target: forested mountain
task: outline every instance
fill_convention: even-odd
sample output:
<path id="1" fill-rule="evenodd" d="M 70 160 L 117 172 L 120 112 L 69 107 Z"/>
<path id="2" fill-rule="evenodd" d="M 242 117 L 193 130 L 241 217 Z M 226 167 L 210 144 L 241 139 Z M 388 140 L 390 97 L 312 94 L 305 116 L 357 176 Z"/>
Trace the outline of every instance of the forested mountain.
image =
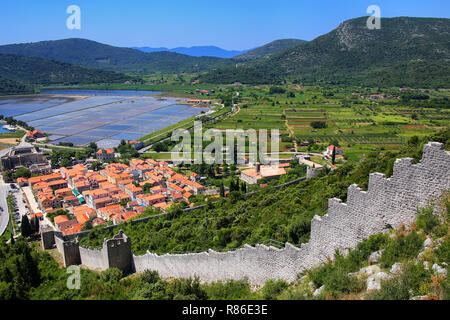
<path id="1" fill-rule="evenodd" d="M 382 19 L 381 30 L 369 30 L 366 25 L 367 17 L 362 17 L 344 22 L 331 32 L 311 41 L 273 55 L 265 61 L 254 66 L 258 70 L 286 77 L 298 78 L 302 81 L 317 81 L 359 83 L 370 85 L 405 85 L 429 87 L 434 86 L 448 87 L 450 64 L 450 19 L 438 18 L 417 18 L 403 17 Z M 258 84 L 258 77 L 254 76 L 254 81 Z M 239 77 L 232 80 L 239 81 Z M 246 74 L 247 80 L 250 75 Z"/>
<path id="2" fill-rule="evenodd" d="M 57 84 L 103 83 L 124 82 L 128 80 L 132 80 L 132 77 L 115 72 L 92 69 L 81 67 L 58 61 L 32 57 L 28 57 L 19 55 L 0 54 L 0 71 L 3 76 L 12 80 L 25 82 L 42 85 Z"/>
<path id="3" fill-rule="evenodd" d="M 307 43 L 307 41 L 295 39 L 283 39 L 274 41 L 262 46 L 239 55 L 234 57 L 235 60 L 243 61 L 248 62 L 252 62 L 261 61 L 268 58 L 271 54 L 278 53 L 286 49 L 292 48 L 302 44 Z"/>
<path id="4" fill-rule="evenodd" d="M 27 56 L 37 57 L 61 61 L 80 66 L 99 69 L 126 72 L 142 72 L 146 73 L 159 72 L 193 72 L 209 70 L 216 67 L 225 67 L 234 64 L 231 60 L 209 57 L 193 57 L 170 52 L 165 52 L 145 53 L 135 49 L 115 47 L 84 39 L 67 39 L 63 40 L 48 41 L 0 46 L 0 53 L 17 54 Z"/>
<path id="5" fill-rule="evenodd" d="M 24 84 L 8 79 L 5 78 L 0 75 L 0 96 L 3 95 L 19 94 L 28 93 L 33 93 L 34 91 L 32 87 L 28 85 Z"/>
<path id="6" fill-rule="evenodd" d="M 76 66 L 63 62 L 39 58 L 8 54 L 0 54 L 0 95 L 34 92 L 33 85 L 46 85 L 63 84 L 67 85 L 88 84 L 111 83 L 121 83 L 136 80 L 132 77 L 115 72 L 92 69 Z"/>
<path id="7" fill-rule="evenodd" d="M 369 30 L 366 25 L 367 17 L 361 17 L 343 22 L 334 30 L 309 42 L 292 39 L 278 40 L 231 59 L 224 59 L 212 57 L 196 57 L 170 52 L 160 52 L 146 53 L 135 49 L 115 47 L 84 39 L 72 39 L 0 46 L 0 53 L 21 55 L 61 61 L 79 66 L 124 72 L 147 73 L 161 72 L 166 73 L 197 72 L 210 72 L 200 77 L 200 82 L 215 83 L 229 83 L 260 84 L 275 83 L 285 77 L 302 82 L 318 82 L 367 85 L 372 86 L 446 87 L 450 79 L 450 19 L 440 18 L 417 18 L 403 17 L 382 19 L 380 30 Z"/>

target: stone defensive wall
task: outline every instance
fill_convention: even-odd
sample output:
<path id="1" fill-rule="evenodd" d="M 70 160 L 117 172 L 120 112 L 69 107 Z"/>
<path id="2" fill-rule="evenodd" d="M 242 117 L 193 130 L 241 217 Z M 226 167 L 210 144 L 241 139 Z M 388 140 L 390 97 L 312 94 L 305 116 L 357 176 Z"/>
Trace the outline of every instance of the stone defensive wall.
<path id="1" fill-rule="evenodd" d="M 140 257 L 132 254 L 130 240 L 121 232 L 112 239 L 105 241 L 102 249 L 97 250 L 78 247 L 77 241 L 65 240 L 54 231 L 54 237 L 42 231 L 42 240 L 45 248 L 51 247 L 53 238 L 59 251 L 63 254 L 66 264 L 82 264 L 90 268 L 103 270 L 115 266 L 125 271 L 140 272 L 147 270 L 156 270 L 164 277 L 185 278 L 198 276 L 201 280 L 208 282 L 232 279 L 239 280 L 247 277 L 251 284 L 261 285 L 270 279 L 282 279 L 293 282 L 301 271 L 314 267 L 334 256 L 336 250 L 346 252 L 371 235 L 414 222 L 418 208 L 425 207 L 441 196 L 443 191 L 450 189 L 450 152 L 445 151 L 441 143 L 431 142 L 424 146 L 423 159 L 418 163 L 413 165 L 413 159 L 405 158 L 396 160 L 392 177 L 388 178 L 383 174 L 375 173 L 370 175 L 368 191 L 363 191 L 356 185 L 349 186 L 346 204 L 339 199 L 329 199 L 328 214 L 321 217 L 317 216 L 312 220 L 310 242 L 297 247 L 287 243 L 283 249 L 263 245 L 247 246 L 237 250 L 223 253 L 212 250 L 200 253 L 158 255 L 148 252 Z"/>

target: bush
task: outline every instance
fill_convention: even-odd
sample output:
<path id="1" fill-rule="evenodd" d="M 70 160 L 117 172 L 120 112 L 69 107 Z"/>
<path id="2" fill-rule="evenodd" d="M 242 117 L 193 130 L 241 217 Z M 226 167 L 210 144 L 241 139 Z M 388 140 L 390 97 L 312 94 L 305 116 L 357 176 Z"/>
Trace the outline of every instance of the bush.
<path id="1" fill-rule="evenodd" d="M 31 176 L 31 171 L 29 169 L 25 168 L 20 168 L 16 170 L 14 174 L 14 179 L 17 179 L 21 177 L 28 178 L 32 177 Z"/>
<path id="2" fill-rule="evenodd" d="M 288 288 L 288 283 L 282 280 L 276 280 L 278 281 L 272 280 L 268 280 L 264 286 L 262 290 L 262 294 L 264 299 L 267 300 L 276 300 L 279 295 L 286 289 Z"/>
<path id="3" fill-rule="evenodd" d="M 434 214 L 433 213 L 433 208 L 429 208 L 425 209 L 421 209 L 420 213 L 417 215 L 416 220 L 416 224 L 418 228 L 424 231 L 428 235 L 432 233 L 436 228 L 436 227 L 440 225 L 440 221 L 438 217 Z"/>
<path id="4" fill-rule="evenodd" d="M 444 262 L 448 263 L 450 260 L 450 238 L 447 236 L 444 241 L 444 242 L 439 245 L 439 246 L 434 252 L 435 255 L 438 260 L 438 262 Z"/>
<path id="5" fill-rule="evenodd" d="M 392 279 L 382 282 L 381 290 L 372 293 L 368 295 L 368 299 L 379 300 L 409 300 L 412 296 L 416 296 L 424 293 L 420 291 L 420 287 L 426 282 L 431 282 L 431 272 L 426 270 L 422 264 L 406 263 L 402 269 L 402 274 Z"/>
<path id="6" fill-rule="evenodd" d="M 167 292 L 171 298 L 172 296 L 174 300 L 206 300 L 208 297 L 205 290 L 201 286 L 198 278 L 193 279 L 176 279 L 172 282 L 169 283 Z"/>
<path id="7" fill-rule="evenodd" d="M 161 279 L 158 272 L 157 271 L 145 270 L 143 274 L 141 275 L 140 280 L 143 283 L 149 284 L 153 284 L 157 282 Z"/>
<path id="8" fill-rule="evenodd" d="M 361 291 L 364 287 L 364 283 L 356 278 L 348 276 L 348 270 L 343 267 L 334 267 L 331 272 L 327 274 L 324 280 L 324 284 L 326 292 L 330 293 L 335 300 L 344 294 L 348 294 Z"/>
<path id="9" fill-rule="evenodd" d="M 270 88 L 269 93 L 269 94 L 273 95 L 271 94 L 282 94 L 286 92 L 286 90 L 285 89 L 281 87 L 274 86 Z"/>
<path id="10" fill-rule="evenodd" d="M 356 248 L 349 253 L 346 259 L 347 261 L 347 268 L 348 272 L 353 272 L 358 271 L 362 267 L 363 263 L 367 261 L 371 254 L 372 253 L 378 251 L 384 247 L 388 243 L 389 239 L 388 234 L 377 234 L 371 236 L 366 240 L 358 244 Z"/>
<path id="11" fill-rule="evenodd" d="M 110 268 L 102 272 L 100 277 L 103 283 L 118 283 L 123 276 L 123 274 L 121 270 L 117 268 Z"/>
<path id="12" fill-rule="evenodd" d="M 310 126 L 315 129 L 322 129 L 327 127 L 327 126 L 326 122 L 320 121 L 314 121 L 310 123 Z"/>
<path id="13" fill-rule="evenodd" d="M 406 259 L 416 257 L 423 247 L 424 238 L 416 232 L 413 232 L 406 236 L 401 235 L 394 240 L 390 241 L 386 246 L 385 250 L 380 260 L 382 267 L 387 268 L 391 267 L 394 263 L 402 261 Z"/>
<path id="14" fill-rule="evenodd" d="M 247 299 L 251 295 L 250 288 L 249 284 L 247 280 L 236 281 L 232 280 L 229 280 L 225 282 L 215 282 L 207 285 L 205 289 L 208 295 L 209 299 L 214 300 L 230 300 Z"/>

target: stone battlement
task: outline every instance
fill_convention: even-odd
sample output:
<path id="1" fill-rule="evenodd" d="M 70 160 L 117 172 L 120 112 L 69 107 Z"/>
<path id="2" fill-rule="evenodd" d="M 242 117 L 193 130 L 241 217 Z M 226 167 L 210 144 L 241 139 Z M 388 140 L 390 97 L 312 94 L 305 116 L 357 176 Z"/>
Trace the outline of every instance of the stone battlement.
<path id="1" fill-rule="evenodd" d="M 105 240 L 103 249 L 95 250 L 79 247 L 80 262 L 89 267 L 103 269 L 115 266 L 123 270 L 131 270 L 135 272 L 142 272 L 146 270 L 156 270 L 164 277 L 188 278 L 198 276 L 201 280 L 209 282 L 231 279 L 239 280 L 247 277 L 252 284 L 263 285 L 268 279 L 282 279 L 293 282 L 299 272 L 314 267 L 332 257 L 337 250 L 344 252 L 354 248 L 364 239 L 388 229 L 411 224 L 414 220 L 418 208 L 428 206 L 432 200 L 439 198 L 444 190 L 450 190 L 450 153 L 444 150 L 441 143 L 432 142 L 425 145 L 422 160 L 416 164 L 409 158 L 396 160 L 392 177 L 388 178 L 382 173 L 374 173 L 370 175 L 368 191 L 364 191 L 356 185 L 351 185 L 348 189 L 347 204 L 340 199 L 329 199 L 328 213 L 321 217 L 316 216 L 312 219 L 310 241 L 299 248 L 287 243 L 283 249 L 262 245 L 248 246 L 229 252 L 218 252 L 211 250 L 201 253 L 173 254 L 159 255 L 149 252 L 141 256 L 136 256 L 131 253 L 131 241 L 122 233 L 109 240 Z M 71 257 L 68 261 L 76 263 L 78 258 Z M 63 249 L 56 240 L 57 247 Z M 76 249 L 70 252 L 76 255 Z"/>

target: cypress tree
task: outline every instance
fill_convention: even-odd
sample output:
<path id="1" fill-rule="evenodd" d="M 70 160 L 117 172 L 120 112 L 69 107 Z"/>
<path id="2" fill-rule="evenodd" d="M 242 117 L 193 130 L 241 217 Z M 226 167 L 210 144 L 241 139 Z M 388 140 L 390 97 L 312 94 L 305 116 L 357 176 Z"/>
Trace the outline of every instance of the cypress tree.
<path id="1" fill-rule="evenodd" d="M 31 219 L 31 228 L 33 233 L 38 233 L 39 231 L 39 219 L 35 217 Z"/>
<path id="2" fill-rule="evenodd" d="M 221 183 L 220 188 L 220 197 L 225 197 L 225 191 L 223 183 Z"/>
<path id="3" fill-rule="evenodd" d="M 332 156 L 332 165 L 335 165 L 336 155 L 336 146 L 334 146 Z"/>
<path id="4" fill-rule="evenodd" d="M 27 216 L 25 214 L 22 218 L 21 226 L 21 230 L 22 236 L 27 237 L 33 234 L 33 231 Z"/>

